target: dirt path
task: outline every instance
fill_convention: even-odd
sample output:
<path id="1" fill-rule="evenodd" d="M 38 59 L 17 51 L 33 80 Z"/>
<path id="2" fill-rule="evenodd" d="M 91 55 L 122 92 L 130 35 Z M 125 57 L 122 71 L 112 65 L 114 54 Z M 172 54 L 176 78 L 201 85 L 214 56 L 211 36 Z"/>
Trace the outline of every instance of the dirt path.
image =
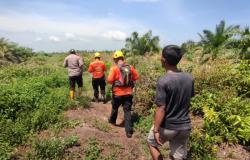
<path id="1" fill-rule="evenodd" d="M 135 133 L 132 138 L 127 138 L 125 134 L 123 123 L 123 112 L 120 106 L 119 111 L 118 117 L 116 123 L 116 127 L 108 123 L 108 117 L 110 113 L 111 109 L 111 103 L 104 104 L 100 103 L 92 103 L 89 109 L 84 109 L 78 108 L 74 110 L 70 110 L 65 112 L 65 118 L 70 121 L 79 121 L 79 125 L 73 128 L 68 129 L 64 129 L 60 134 L 60 136 L 65 137 L 75 135 L 79 137 L 79 141 L 80 145 L 72 148 L 68 151 L 68 155 L 69 159 L 82 159 L 84 156 L 84 150 L 88 149 L 88 144 L 92 140 L 96 139 L 101 150 L 101 155 L 107 159 L 129 159 L 127 160 L 137 159 L 142 160 L 147 159 L 143 154 L 143 150 L 140 144 L 139 136 Z"/>

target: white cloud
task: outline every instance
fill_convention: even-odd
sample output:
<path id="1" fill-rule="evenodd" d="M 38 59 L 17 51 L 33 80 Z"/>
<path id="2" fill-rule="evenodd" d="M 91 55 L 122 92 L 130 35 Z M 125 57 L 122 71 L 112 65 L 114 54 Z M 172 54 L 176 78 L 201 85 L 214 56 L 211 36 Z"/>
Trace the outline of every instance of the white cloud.
<path id="1" fill-rule="evenodd" d="M 81 38 L 80 36 L 79 41 L 87 42 L 90 42 L 90 40 L 82 37 Z"/>
<path id="2" fill-rule="evenodd" d="M 74 34 L 70 33 L 65 33 L 65 35 L 66 39 L 73 40 L 75 40 L 76 36 Z"/>
<path id="3" fill-rule="evenodd" d="M 49 40 L 53 42 L 60 42 L 62 40 L 58 37 L 53 35 L 51 36 L 49 36 Z"/>
<path id="4" fill-rule="evenodd" d="M 108 31 L 104 33 L 103 36 L 104 37 L 108 39 L 114 40 L 117 41 L 121 41 L 125 40 L 126 36 L 126 33 L 119 31 Z"/>
<path id="5" fill-rule="evenodd" d="M 145 27 L 134 20 L 130 20 L 117 18 L 108 17 L 104 18 L 92 17 L 75 17 L 67 19 L 67 18 L 63 19 L 59 19 L 55 20 L 52 18 L 47 17 L 34 14 L 32 15 L 26 15 L 19 13 L 12 12 L 7 14 L 0 14 L 0 29 L 12 32 L 33 32 L 38 33 L 59 34 L 63 34 L 68 38 L 72 38 L 76 35 L 81 36 L 100 37 L 103 33 L 109 30 L 119 30 L 128 33 L 137 30 L 145 30 Z"/>
<path id="6" fill-rule="evenodd" d="M 157 2 L 161 0 L 159 0 L 121 0 L 124 2 Z"/>
<path id="7" fill-rule="evenodd" d="M 5 12 L 0 14 L 0 31 L 8 32 L 7 38 L 9 37 L 16 42 L 35 49 L 36 50 L 40 50 L 53 51 L 62 50 L 71 48 L 94 49 L 117 49 L 123 46 L 124 44 L 123 40 L 126 38 L 126 34 L 128 35 L 134 31 L 138 31 L 143 32 L 149 30 L 145 26 L 132 19 L 128 19 L 115 16 L 100 17 L 86 16 L 64 16 L 63 18 L 57 17 L 59 18 L 52 17 L 47 15 L 29 14 L 13 11 Z M 29 42 L 40 42 L 38 43 L 27 43 Z M 59 43 L 50 43 L 52 42 L 61 42 Z M 21 35 L 25 34 L 25 36 Z"/>
<path id="8" fill-rule="evenodd" d="M 40 37 L 38 37 L 34 40 L 37 41 L 41 41 L 43 39 Z"/>

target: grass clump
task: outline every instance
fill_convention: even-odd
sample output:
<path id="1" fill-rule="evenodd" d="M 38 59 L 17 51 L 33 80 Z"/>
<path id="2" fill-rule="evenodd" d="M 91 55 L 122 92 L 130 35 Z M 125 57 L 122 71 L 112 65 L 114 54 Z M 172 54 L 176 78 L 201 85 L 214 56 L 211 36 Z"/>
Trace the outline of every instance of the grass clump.
<path id="1" fill-rule="evenodd" d="M 96 138 L 91 138 L 88 140 L 88 144 L 87 147 L 84 151 L 85 155 L 84 160 L 93 160 L 100 159 L 101 157 L 101 153 L 102 149 L 100 145 L 100 144 Z"/>
<path id="2" fill-rule="evenodd" d="M 68 138 L 53 138 L 45 140 L 35 140 L 33 144 L 32 145 L 34 152 L 34 154 L 30 153 L 29 154 L 29 158 L 42 159 L 53 159 L 57 160 L 62 159 L 66 149 L 70 148 L 74 146 L 78 145 L 78 137 L 76 136 L 72 136 Z"/>
<path id="3" fill-rule="evenodd" d="M 106 122 L 100 120 L 96 118 L 92 120 L 92 124 L 93 126 L 94 127 L 100 130 L 100 131 L 107 132 L 111 130 L 111 129 L 110 125 Z"/>

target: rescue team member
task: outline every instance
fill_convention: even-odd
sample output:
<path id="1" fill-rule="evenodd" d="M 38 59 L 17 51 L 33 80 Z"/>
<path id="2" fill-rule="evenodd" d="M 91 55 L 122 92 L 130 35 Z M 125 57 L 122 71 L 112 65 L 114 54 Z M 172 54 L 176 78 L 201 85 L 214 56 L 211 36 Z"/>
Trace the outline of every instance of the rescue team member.
<path id="1" fill-rule="evenodd" d="M 83 82 L 82 78 L 83 66 L 83 62 L 81 57 L 77 55 L 76 56 L 76 51 L 73 49 L 70 50 L 70 55 L 67 56 L 64 61 L 64 67 L 68 68 L 69 81 L 70 85 L 70 99 L 73 100 L 75 96 L 75 83 L 77 83 L 79 92 L 79 96 L 83 95 L 82 94 L 82 90 Z"/>
<path id="2" fill-rule="evenodd" d="M 103 61 L 99 60 L 101 59 L 101 57 L 100 53 L 96 52 L 94 57 L 95 59 L 95 61 L 90 64 L 88 70 L 88 72 L 92 73 L 92 85 L 94 92 L 94 94 L 93 101 L 98 102 L 99 100 L 99 87 L 100 85 L 101 93 L 101 101 L 102 99 L 103 103 L 106 103 L 105 90 L 106 83 L 105 80 L 105 76 L 106 66 Z"/>
<path id="3" fill-rule="evenodd" d="M 155 160 L 163 159 L 160 152 L 159 148 L 164 142 L 169 141 L 170 149 L 170 158 L 174 160 L 182 160 L 187 158 L 187 144 L 191 129 L 191 125 L 189 115 L 189 110 L 190 100 L 193 95 L 194 97 L 194 81 L 191 75 L 187 73 L 182 72 L 177 69 L 177 65 L 182 57 L 181 49 L 177 46 L 173 45 L 169 45 L 164 48 L 162 52 L 161 62 L 163 67 L 166 71 L 166 74 L 161 77 L 157 82 L 155 102 L 157 106 L 153 126 L 149 132 L 148 141 L 149 146 L 152 157 Z"/>
<path id="4" fill-rule="evenodd" d="M 124 62 L 124 56 L 122 52 L 120 51 L 116 51 L 113 56 L 113 61 L 114 59 L 115 65 L 110 70 L 110 71 L 109 75 L 107 79 L 108 83 L 112 84 L 112 107 L 111 114 L 109 118 L 109 123 L 113 124 L 115 126 L 116 122 L 118 111 L 119 106 L 122 105 L 123 107 L 124 112 L 125 128 L 126 135 L 128 138 L 132 137 L 133 131 L 131 117 L 131 110 L 133 95 L 132 97 L 134 83 L 139 77 L 138 73 L 137 72 L 134 67 Z"/>

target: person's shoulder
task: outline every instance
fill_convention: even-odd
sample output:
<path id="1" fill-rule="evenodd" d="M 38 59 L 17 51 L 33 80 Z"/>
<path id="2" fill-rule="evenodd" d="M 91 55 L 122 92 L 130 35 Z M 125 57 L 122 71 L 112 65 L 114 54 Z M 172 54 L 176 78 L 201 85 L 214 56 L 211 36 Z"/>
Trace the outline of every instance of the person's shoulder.
<path id="1" fill-rule="evenodd" d="M 135 70 L 135 67 L 133 65 L 126 63 L 124 64 L 130 67 L 130 68 Z"/>
<path id="2" fill-rule="evenodd" d="M 116 65 L 114 65 L 110 67 L 110 70 L 115 71 L 113 70 L 118 70 L 120 68 Z"/>
<path id="3" fill-rule="evenodd" d="M 105 62 L 104 61 L 100 61 L 101 64 L 104 65 L 105 65 Z"/>
<path id="4" fill-rule="evenodd" d="M 187 78 L 191 80 L 194 80 L 193 76 L 189 73 L 187 72 L 182 72 L 183 75 Z"/>
<path id="5" fill-rule="evenodd" d="M 77 54 L 74 55 L 79 59 L 81 59 L 83 58 L 79 55 L 75 55 Z"/>
<path id="6" fill-rule="evenodd" d="M 89 64 L 90 65 L 94 65 L 95 63 L 95 61 L 94 61 Z"/>
<path id="7" fill-rule="evenodd" d="M 68 55 L 64 58 L 67 59 L 71 56 L 69 55 Z"/>
<path id="8" fill-rule="evenodd" d="M 170 79 L 169 76 L 165 75 L 162 76 L 158 79 L 157 84 L 159 84 L 163 85 L 168 83 Z"/>

